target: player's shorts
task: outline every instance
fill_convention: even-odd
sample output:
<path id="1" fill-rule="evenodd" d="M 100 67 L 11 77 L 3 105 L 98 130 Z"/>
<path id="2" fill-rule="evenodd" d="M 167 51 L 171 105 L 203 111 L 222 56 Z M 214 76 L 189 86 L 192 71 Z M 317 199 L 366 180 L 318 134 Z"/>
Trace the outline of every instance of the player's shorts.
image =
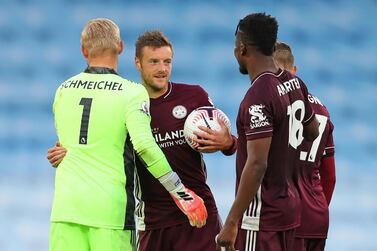
<path id="1" fill-rule="evenodd" d="M 293 251 L 324 251 L 325 247 L 326 239 L 320 238 L 295 238 L 294 247 Z"/>
<path id="2" fill-rule="evenodd" d="M 220 218 L 216 215 L 208 218 L 205 226 L 198 228 L 192 227 L 189 223 L 185 223 L 178 225 L 165 228 L 143 231 L 139 231 L 138 244 L 138 251 L 155 251 L 159 250 L 164 251 L 216 251 L 215 236 L 220 232 L 222 225 Z"/>
<path id="3" fill-rule="evenodd" d="M 249 230 L 239 229 L 238 234 L 235 245 L 235 249 L 241 251 L 291 251 L 293 247 L 294 243 L 295 235 L 295 229 L 290 229 L 290 230 L 274 232 L 260 231 L 255 231 Z"/>
<path id="4" fill-rule="evenodd" d="M 135 230 L 116 230 L 90 227 L 83 225 L 64 222 L 52 222 L 50 229 L 50 251 L 105 251 L 109 250 L 114 251 L 136 251 L 135 242 Z"/>

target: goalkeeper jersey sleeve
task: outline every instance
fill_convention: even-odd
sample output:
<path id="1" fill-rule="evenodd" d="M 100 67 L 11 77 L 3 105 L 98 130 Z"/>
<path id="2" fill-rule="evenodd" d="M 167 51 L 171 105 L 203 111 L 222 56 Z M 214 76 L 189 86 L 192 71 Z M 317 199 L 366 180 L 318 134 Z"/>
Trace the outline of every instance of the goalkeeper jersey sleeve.
<path id="1" fill-rule="evenodd" d="M 171 171 L 170 167 L 167 160 L 161 150 L 156 143 L 152 134 L 150 123 L 151 119 L 149 109 L 150 104 L 147 92 L 143 86 L 139 85 L 138 87 L 142 87 L 137 92 L 138 98 L 133 98 L 127 103 L 126 114 L 126 123 L 134 148 L 137 153 L 146 164 L 147 168 L 156 179 Z"/>

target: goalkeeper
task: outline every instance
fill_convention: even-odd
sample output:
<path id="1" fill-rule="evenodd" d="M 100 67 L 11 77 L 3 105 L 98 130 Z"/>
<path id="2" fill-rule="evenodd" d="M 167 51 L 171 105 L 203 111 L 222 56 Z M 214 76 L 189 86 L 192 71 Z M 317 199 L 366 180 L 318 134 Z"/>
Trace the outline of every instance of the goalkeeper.
<path id="1" fill-rule="evenodd" d="M 118 56 L 123 50 L 119 27 L 109 19 L 94 19 L 89 21 L 82 31 L 81 38 L 82 52 L 88 64 L 85 71 L 63 82 L 56 92 L 53 108 L 55 117 L 55 125 L 59 141 L 68 151 L 56 172 L 54 200 L 51 215 L 50 250 L 54 251 L 81 250 L 131 250 L 135 249 L 134 236 L 134 210 L 135 202 L 133 194 L 134 185 L 135 151 L 146 164 L 148 170 L 169 192 L 177 205 L 187 216 L 192 226 L 201 227 L 205 224 L 207 212 L 202 199 L 182 184 L 179 178 L 171 169 L 164 155 L 155 142 L 150 129 L 149 98 L 144 87 L 117 76 Z"/>

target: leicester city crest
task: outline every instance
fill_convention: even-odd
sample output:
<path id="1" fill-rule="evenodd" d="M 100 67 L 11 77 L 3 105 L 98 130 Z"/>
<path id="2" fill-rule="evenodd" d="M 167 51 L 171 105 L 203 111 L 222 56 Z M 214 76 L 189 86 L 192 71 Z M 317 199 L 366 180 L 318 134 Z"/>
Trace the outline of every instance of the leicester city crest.
<path id="1" fill-rule="evenodd" d="M 175 106 L 172 111 L 172 115 L 176 118 L 178 119 L 182 119 L 182 118 L 186 117 L 187 113 L 187 109 L 183 106 L 181 105 L 177 105 L 179 106 Z"/>

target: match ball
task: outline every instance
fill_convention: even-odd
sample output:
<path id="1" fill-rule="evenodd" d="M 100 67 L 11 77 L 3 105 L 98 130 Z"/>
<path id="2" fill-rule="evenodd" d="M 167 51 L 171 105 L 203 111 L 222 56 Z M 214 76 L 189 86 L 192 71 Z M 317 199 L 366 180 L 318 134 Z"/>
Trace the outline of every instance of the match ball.
<path id="1" fill-rule="evenodd" d="M 186 119 L 184 126 L 184 135 L 187 142 L 195 151 L 200 145 L 192 140 L 197 137 L 193 132 L 196 131 L 201 131 L 197 126 L 203 126 L 209 128 L 213 130 L 219 131 L 221 128 L 220 123 L 219 125 L 218 120 L 222 120 L 229 130 L 229 132 L 231 127 L 229 118 L 219 109 L 214 107 L 208 106 L 204 106 L 196 109 L 190 113 Z"/>

